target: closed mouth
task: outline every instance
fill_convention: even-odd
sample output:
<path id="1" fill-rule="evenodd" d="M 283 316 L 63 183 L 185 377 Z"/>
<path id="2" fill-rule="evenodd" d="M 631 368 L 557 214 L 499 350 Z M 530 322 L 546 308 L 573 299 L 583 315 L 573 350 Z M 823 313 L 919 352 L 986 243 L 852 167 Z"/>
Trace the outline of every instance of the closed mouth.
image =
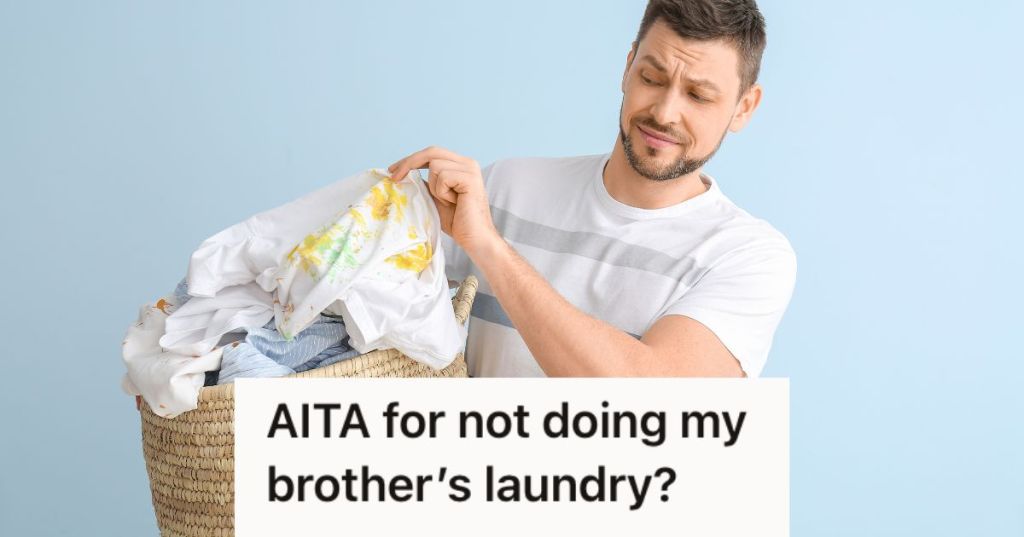
<path id="1" fill-rule="evenodd" d="M 669 143 L 678 144 L 678 141 L 656 132 L 644 128 L 637 124 L 637 128 L 649 136 Z"/>

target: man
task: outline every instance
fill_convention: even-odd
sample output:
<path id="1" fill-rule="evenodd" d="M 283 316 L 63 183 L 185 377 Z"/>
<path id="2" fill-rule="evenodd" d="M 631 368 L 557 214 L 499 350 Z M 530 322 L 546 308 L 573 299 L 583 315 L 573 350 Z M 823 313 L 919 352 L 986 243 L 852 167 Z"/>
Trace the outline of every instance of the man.
<path id="1" fill-rule="evenodd" d="M 776 328 L 791 297 L 796 271 L 795 255 L 787 239 L 767 223 L 748 214 L 725 197 L 715 180 L 701 172 L 728 132 L 738 132 L 747 124 L 761 100 L 762 88 L 756 82 L 765 39 L 763 19 L 753 0 L 650 0 L 627 58 L 621 84 L 620 133 L 610 154 L 565 158 L 531 158 L 498 160 L 482 171 L 475 161 L 442 148 L 428 147 L 391 165 L 392 176 L 403 177 L 413 168 L 429 168 L 429 186 L 441 217 L 449 277 L 460 279 L 474 273 L 481 281 L 473 310 L 466 355 L 473 376 L 759 376 Z"/>

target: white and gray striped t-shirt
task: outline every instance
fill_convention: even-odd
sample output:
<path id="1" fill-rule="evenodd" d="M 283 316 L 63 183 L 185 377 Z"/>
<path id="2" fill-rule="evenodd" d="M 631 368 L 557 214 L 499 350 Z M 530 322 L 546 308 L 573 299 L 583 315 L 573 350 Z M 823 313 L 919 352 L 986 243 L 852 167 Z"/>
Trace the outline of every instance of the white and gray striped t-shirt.
<path id="1" fill-rule="evenodd" d="M 765 363 L 774 333 L 791 297 L 796 273 L 795 253 L 786 238 L 767 222 L 753 217 L 725 197 L 714 178 L 702 177 L 709 190 L 677 205 L 651 210 L 626 205 L 609 196 L 601 177 L 610 153 L 566 158 L 516 158 L 496 161 L 482 170 L 495 226 L 502 236 L 567 300 L 581 310 L 638 338 L 665 314 L 687 315 L 710 328 L 738 360 L 748 377 L 758 377 Z M 543 376 L 543 372 L 493 294 L 489 284 L 462 249 L 445 234 L 443 238 L 448 278 L 459 280 L 472 273 L 481 281 L 472 310 L 466 354 L 471 376 Z"/>

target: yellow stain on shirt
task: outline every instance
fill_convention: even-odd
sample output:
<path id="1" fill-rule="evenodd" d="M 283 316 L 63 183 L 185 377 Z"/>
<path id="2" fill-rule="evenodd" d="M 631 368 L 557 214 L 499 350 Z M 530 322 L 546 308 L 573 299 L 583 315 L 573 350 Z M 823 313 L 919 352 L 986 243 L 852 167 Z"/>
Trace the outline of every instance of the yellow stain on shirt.
<path id="1" fill-rule="evenodd" d="M 381 180 L 376 184 L 355 204 L 349 206 L 339 219 L 308 235 L 286 255 L 287 260 L 315 279 L 325 276 L 332 277 L 345 270 L 356 268 L 366 261 L 362 248 L 364 242 L 379 237 L 388 227 L 400 225 L 404 217 L 404 209 L 409 205 L 409 199 L 397 182 Z M 417 248 L 389 257 L 386 261 L 401 269 L 419 272 L 428 265 L 432 255 L 429 246 L 421 245 Z M 415 240 L 419 237 L 414 225 L 409 225 L 407 231 L 408 238 Z"/>
<path id="2" fill-rule="evenodd" d="M 347 232 L 349 228 L 342 220 L 324 228 L 317 233 L 308 235 L 288 253 L 287 258 L 290 262 L 299 264 L 301 270 L 314 277 L 329 264 L 335 263 L 339 258 L 344 265 L 353 267 L 356 262 L 355 255 L 360 247 L 350 241 Z M 351 208 L 347 214 L 352 220 L 351 226 L 361 230 L 366 228 L 365 218 L 355 208 Z"/>
<path id="3" fill-rule="evenodd" d="M 393 181 L 391 182 L 396 182 L 401 178 L 395 178 L 389 175 L 386 175 L 376 169 L 370 169 L 369 172 L 370 174 L 379 179 Z"/>
<path id="4" fill-rule="evenodd" d="M 408 200 L 407 196 L 399 192 L 391 181 L 381 181 L 371 189 L 366 201 L 371 210 L 371 217 L 376 220 L 381 221 L 386 220 L 391 214 L 392 209 L 395 211 L 394 216 L 397 222 L 401 222 L 403 218 L 403 208 L 408 205 Z"/>
<path id="5" fill-rule="evenodd" d="M 362 214 L 354 207 L 349 210 L 349 214 L 352 218 L 355 224 L 361 228 L 366 228 L 366 221 Z"/>
<path id="6" fill-rule="evenodd" d="M 302 242 L 295 246 L 287 255 L 287 259 L 293 263 L 298 263 L 301 270 L 309 274 L 315 274 L 317 269 L 322 265 L 323 261 L 319 254 L 319 250 L 318 245 L 323 244 L 327 239 L 327 233 L 319 235 L 312 234 L 305 237 Z"/>
<path id="7" fill-rule="evenodd" d="M 427 267 L 430 263 L 432 256 L 432 249 L 429 243 L 424 242 L 419 244 L 415 247 L 400 254 L 393 255 L 385 259 L 385 262 L 392 264 L 398 269 L 412 271 L 418 273 Z"/>

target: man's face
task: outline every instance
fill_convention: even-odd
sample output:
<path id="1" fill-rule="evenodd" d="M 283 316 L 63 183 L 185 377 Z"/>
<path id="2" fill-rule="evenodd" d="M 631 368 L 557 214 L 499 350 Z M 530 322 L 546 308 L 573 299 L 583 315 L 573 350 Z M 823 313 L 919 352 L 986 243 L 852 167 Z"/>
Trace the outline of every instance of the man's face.
<path id="1" fill-rule="evenodd" d="M 745 123 L 760 97 L 760 88 L 755 86 L 757 94 L 752 103 L 749 95 L 740 100 L 739 56 L 735 46 L 723 41 L 696 41 L 679 37 L 659 18 L 650 28 L 639 44 L 628 56 L 622 83 L 623 99 L 620 111 L 620 136 L 628 162 L 638 174 L 651 180 L 663 181 L 689 174 L 701 168 L 715 154 L 728 129 L 738 131 Z"/>

